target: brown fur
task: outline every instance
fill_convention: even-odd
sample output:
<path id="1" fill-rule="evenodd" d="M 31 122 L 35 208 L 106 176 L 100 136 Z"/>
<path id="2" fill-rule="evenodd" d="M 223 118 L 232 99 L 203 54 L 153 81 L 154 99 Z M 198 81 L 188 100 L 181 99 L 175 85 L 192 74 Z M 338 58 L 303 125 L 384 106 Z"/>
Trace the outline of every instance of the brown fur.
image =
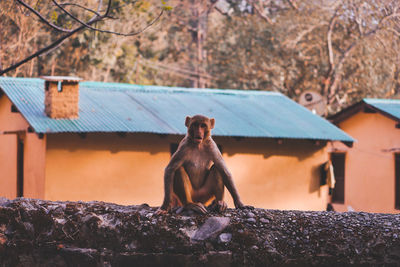
<path id="1" fill-rule="evenodd" d="M 225 185 L 232 196 L 236 208 L 242 208 L 243 204 L 240 199 L 239 195 L 233 182 L 232 176 L 228 169 L 216 144 L 211 137 L 211 129 L 214 129 L 215 120 L 201 115 L 197 115 L 192 117 L 187 117 L 185 123 L 188 129 L 187 134 L 180 143 L 177 150 L 173 155 L 168 165 L 165 169 L 164 182 L 165 195 L 163 203 L 160 209 L 165 211 L 176 205 L 185 207 L 203 213 L 207 212 L 204 205 L 208 205 L 212 201 L 212 207 L 222 212 L 227 206 L 223 199 Z"/>

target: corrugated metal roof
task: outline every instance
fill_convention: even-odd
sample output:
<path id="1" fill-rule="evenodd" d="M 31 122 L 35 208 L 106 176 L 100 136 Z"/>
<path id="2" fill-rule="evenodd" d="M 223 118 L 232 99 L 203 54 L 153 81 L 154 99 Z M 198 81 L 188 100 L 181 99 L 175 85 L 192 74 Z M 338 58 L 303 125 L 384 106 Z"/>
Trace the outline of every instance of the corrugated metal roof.
<path id="1" fill-rule="evenodd" d="M 91 82 L 80 82 L 79 119 L 49 119 L 44 112 L 44 80 L 35 78 L 12 78 L 2 77 L 0 81 L 0 87 L 10 99 L 37 133 L 80 132 L 138 132 L 166 134 L 186 134 L 186 128 L 184 124 L 185 116 L 199 114 L 216 118 L 216 125 L 212 135 L 221 136 L 304 139 L 354 141 L 351 137 L 325 119 L 313 114 L 305 108 L 281 94 L 273 92 L 211 89 L 193 89 L 173 87 L 145 86 L 113 83 Z"/>
<path id="2" fill-rule="evenodd" d="M 400 120 L 400 100 L 396 99 L 371 99 L 367 98 L 362 100 L 364 101 L 364 102 L 388 114 Z"/>

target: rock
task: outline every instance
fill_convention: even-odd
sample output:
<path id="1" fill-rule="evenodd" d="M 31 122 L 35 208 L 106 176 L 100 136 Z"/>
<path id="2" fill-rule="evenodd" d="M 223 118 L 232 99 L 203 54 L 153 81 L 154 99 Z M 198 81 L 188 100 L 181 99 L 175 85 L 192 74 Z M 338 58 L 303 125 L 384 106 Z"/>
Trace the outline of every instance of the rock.
<path id="1" fill-rule="evenodd" d="M 249 212 L 245 215 L 250 218 L 254 218 L 255 216 L 256 215 L 252 212 Z"/>
<path id="2" fill-rule="evenodd" d="M 197 241 L 202 241 L 215 236 L 222 232 L 225 228 L 229 225 L 230 219 L 226 217 L 212 217 L 207 219 L 205 223 L 195 232 L 192 238 L 192 240 Z"/>
<path id="3" fill-rule="evenodd" d="M 10 200 L 4 197 L 0 197 L 0 206 L 2 206 L 8 203 Z"/>
<path id="4" fill-rule="evenodd" d="M 190 215 L 172 213 L 156 215 L 156 209 L 147 205 L 135 206 L 124 206 L 101 202 L 55 202 L 31 199 L 19 198 L 20 199 L 0 201 L 0 266 L 194 266 L 286 266 L 290 265 L 309 266 L 398 266 L 400 258 L 400 215 L 395 214 L 349 213 L 269 210 L 257 209 L 228 209 L 222 217 L 211 213 L 205 215 L 195 214 Z"/>
<path id="5" fill-rule="evenodd" d="M 232 234 L 230 233 L 223 233 L 219 235 L 218 240 L 221 243 L 226 243 L 230 242 L 232 238 Z"/>
<path id="6" fill-rule="evenodd" d="M 256 219 L 254 218 L 247 218 L 246 221 L 250 223 L 256 223 Z"/>

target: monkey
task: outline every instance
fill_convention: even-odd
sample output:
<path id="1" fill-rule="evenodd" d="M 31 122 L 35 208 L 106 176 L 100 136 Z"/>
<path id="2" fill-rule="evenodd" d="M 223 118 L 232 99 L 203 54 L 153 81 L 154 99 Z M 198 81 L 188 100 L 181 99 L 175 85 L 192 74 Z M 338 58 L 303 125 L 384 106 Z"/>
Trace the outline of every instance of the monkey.
<path id="1" fill-rule="evenodd" d="M 186 209 L 195 211 L 203 214 L 207 213 L 206 204 L 209 210 L 215 210 L 219 212 L 223 212 L 227 209 L 227 205 L 223 200 L 225 186 L 233 198 L 235 208 L 245 208 L 234 184 L 232 176 L 228 169 L 216 144 L 211 135 L 211 130 L 215 125 L 215 119 L 200 115 L 196 115 L 192 117 L 187 116 L 185 122 L 187 129 L 187 134 L 181 141 L 178 146 L 177 151 L 173 154 L 169 163 L 165 168 L 164 177 L 164 199 L 158 213 L 166 212 L 176 206 L 182 206 Z"/>

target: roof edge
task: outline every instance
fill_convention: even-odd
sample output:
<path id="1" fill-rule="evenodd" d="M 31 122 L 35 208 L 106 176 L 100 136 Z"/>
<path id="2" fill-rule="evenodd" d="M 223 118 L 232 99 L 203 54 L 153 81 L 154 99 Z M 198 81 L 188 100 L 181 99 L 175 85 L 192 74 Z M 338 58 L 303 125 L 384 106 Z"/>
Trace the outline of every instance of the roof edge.
<path id="1" fill-rule="evenodd" d="M 290 137 L 282 137 L 278 136 L 274 137 L 258 136 L 252 136 L 230 135 L 212 134 L 212 136 L 217 137 L 243 138 L 260 139 L 294 140 L 315 141 L 327 141 L 325 142 L 334 141 L 339 141 L 341 142 L 352 143 L 356 141 L 353 139 L 340 139 L 320 138 Z M 35 130 L 36 133 L 53 135 L 54 134 L 69 134 L 67 133 L 74 134 L 101 134 L 99 133 L 108 134 L 118 133 L 135 134 L 147 134 L 164 135 L 168 135 L 183 136 L 187 133 L 163 133 L 159 132 L 141 131 L 84 131 L 80 132 L 74 131 L 56 131 L 52 132 L 38 131 Z"/>
<path id="2" fill-rule="evenodd" d="M 279 92 L 256 90 L 249 90 L 231 89 L 209 88 L 200 88 L 178 87 L 169 86 L 151 85 L 144 85 L 124 83 L 109 82 L 89 81 L 83 81 L 79 83 L 81 89 L 88 88 L 95 90 L 99 90 L 103 89 L 120 91 L 125 90 L 133 90 L 146 92 L 149 91 L 155 92 L 156 91 L 161 91 L 174 93 L 177 92 L 190 92 L 207 94 L 208 93 L 226 94 L 239 95 L 270 95 L 283 96 L 283 94 Z M 0 80 L 7 80 L 11 81 L 24 80 L 29 81 L 44 82 L 45 80 L 41 78 L 35 78 L 13 77 L 0 77 Z M 54 77 L 59 78 L 67 78 L 65 77 Z"/>
<path id="3" fill-rule="evenodd" d="M 366 103 L 362 100 L 358 102 L 345 108 L 342 110 L 332 115 L 327 117 L 327 119 L 331 122 L 335 124 L 339 123 L 347 119 L 357 113 L 364 107 Z"/>
<path id="4" fill-rule="evenodd" d="M 371 109 L 372 110 L 383 115 L 384 116 L 389 118 L 397 122 L 400 122 L 400 118 L 398 118 L 386 112 L 370 103 L 367 102 L 370 100 L 378 100 L 376 101 L 382 100 L 382 102 L 391 102 L 389 99 L 389 101 L 385 99 L 377 99 L 365 98 L 360 101 L 354 104 L 349 106 L 335 114 L 326 118 L 330 121 L 335 124 L 337 124 L 345 120 L 354 115 L 365 108 Z"/>
<path id="5" fill-rule="evenodd" d="M 190 92 L 206 94 L 208 93 L 242 95 L 273 95 L 282 96 L 283 94 L 279 92 L 266 91 L 256 90 L 248 90 L 230 89 L 208 88 L 199 88 L 177 87 L 170 86 L 148 85 L 143 85 L 123 83 L 108 83 L 92 81 L 86 81 L 80 83 L 81 87 L 84 87 L 96 90 L 96 89 L 100 90 L 104 88 L 118 90 L 124 90 L 128 89 L 131 90 L 135 90 L 144 92 L 151 91 L 153 92 L 158 91 L 164 91 L 173 93 L 180 92 Z M 109 88 L 115 86 L 120 88 Z"/>

